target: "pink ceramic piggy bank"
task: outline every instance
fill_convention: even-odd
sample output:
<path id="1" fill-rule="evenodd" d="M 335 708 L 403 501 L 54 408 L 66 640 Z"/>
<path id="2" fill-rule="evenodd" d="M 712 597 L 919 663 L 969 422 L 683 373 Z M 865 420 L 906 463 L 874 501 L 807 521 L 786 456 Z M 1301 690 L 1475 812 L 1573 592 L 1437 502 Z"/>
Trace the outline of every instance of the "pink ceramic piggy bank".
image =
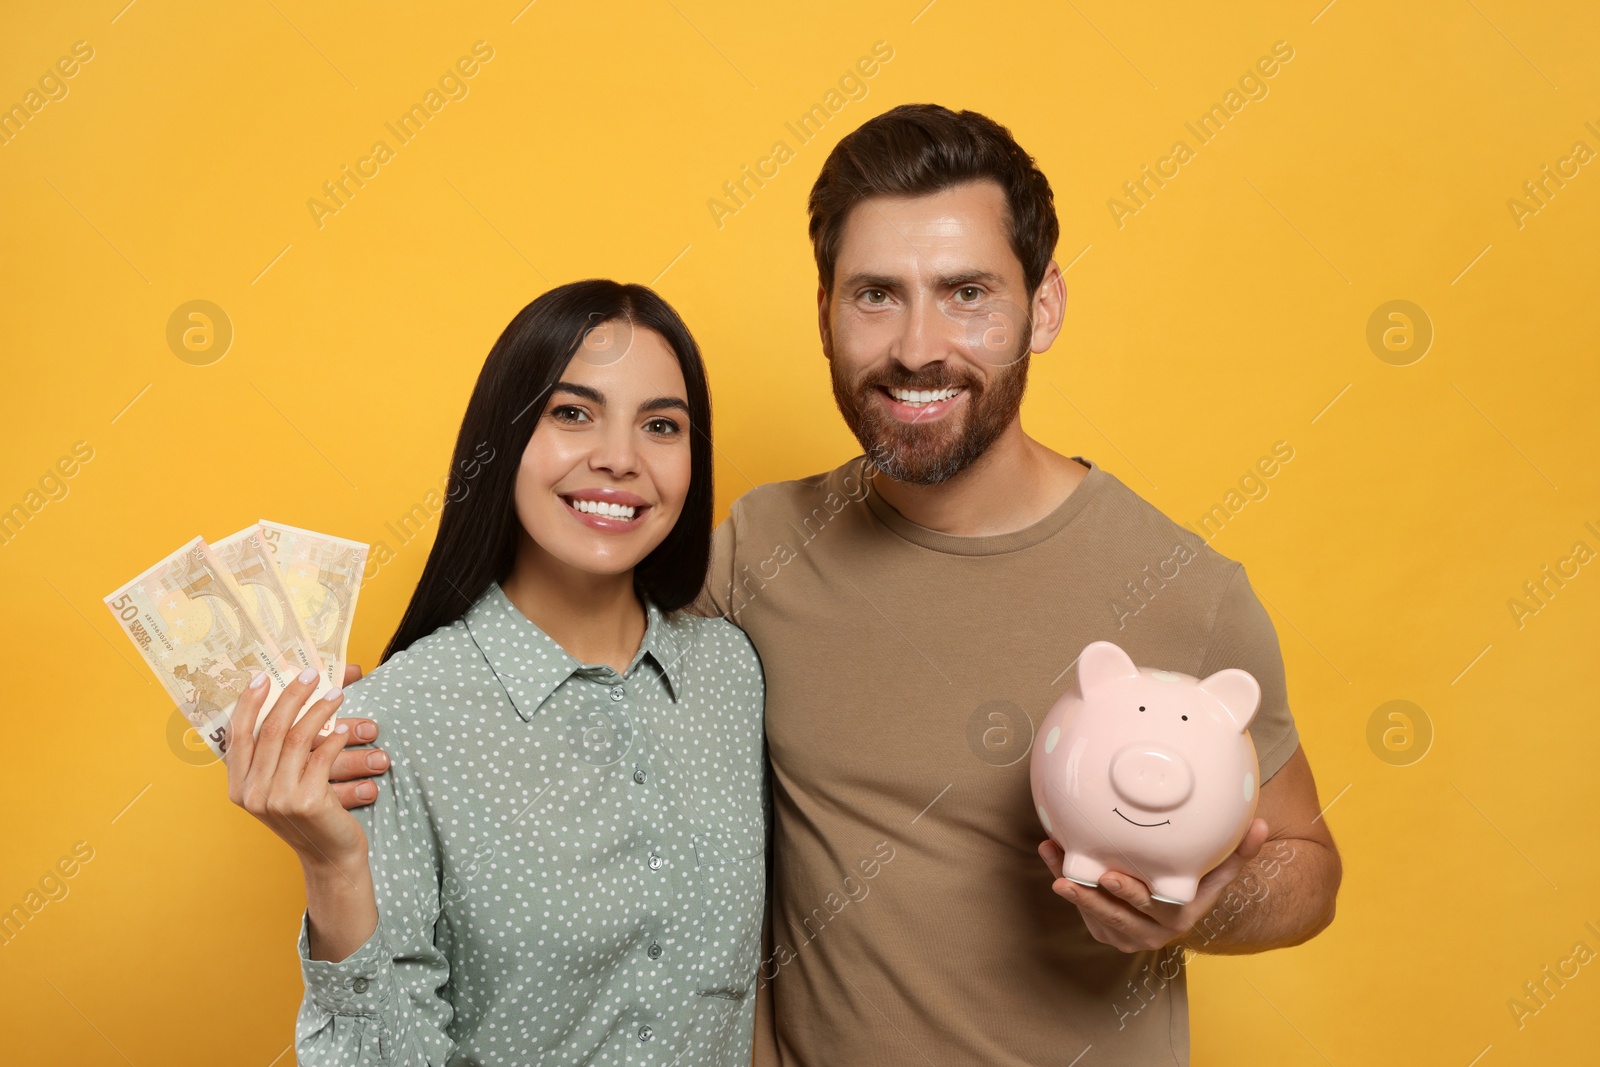
<path id="1" fill-rule="evenodd" d="M 1078 687 L 1058 700 L 1041 725 L 1031 759 L 1032 796 L 1045 831 L 1065 850 L 1064 877 L 1094 887 L 1109 867 L 1144 880 L 1156 899 L 1184 905 L 1194 899 L 1199 879 L 1236 849 L 1257 810 L 1259 765 L 1247 728 L 1261 702 L 1258 682 L 1244 670 L 1224 669 L 1203 680 L 1183 673 L 1138 668 L 1117 644 L 1096 640 L 1078 658 Z"/>

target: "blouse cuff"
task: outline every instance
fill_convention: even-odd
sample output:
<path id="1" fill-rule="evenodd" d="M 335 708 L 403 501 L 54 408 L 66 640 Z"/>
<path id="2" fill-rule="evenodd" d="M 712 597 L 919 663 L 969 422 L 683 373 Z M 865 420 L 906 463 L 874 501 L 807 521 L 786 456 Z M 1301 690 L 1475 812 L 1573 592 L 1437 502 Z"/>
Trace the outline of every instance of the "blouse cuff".
<path id="1" fill-rule="evenodd" d="M 303 912 L 298 947 L 305 987 L 312 1002 L 324 1012 L 335 1015 L 379 1015 L 388 1008 L 392 986 L 390 971 L 392 956 L 382 936 L 381 922 L 366 942 L 346 959 L 337 962 L 310 959 L 308 912 Z"/>

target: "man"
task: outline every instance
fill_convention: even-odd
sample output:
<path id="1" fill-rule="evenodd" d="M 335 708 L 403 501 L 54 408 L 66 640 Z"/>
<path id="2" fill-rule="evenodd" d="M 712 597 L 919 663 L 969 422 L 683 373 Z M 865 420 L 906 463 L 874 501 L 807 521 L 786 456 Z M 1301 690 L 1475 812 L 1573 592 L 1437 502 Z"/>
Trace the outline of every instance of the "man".
<path id="1" fill-rule="evenodd" d="M 908 1065 L 1187 1064 L 1186 950 L 1239 954 L 1301 943 L 1331 923 L 1341 867 L 1291 715 L 1277 637 L 1242 568 L 1172 522 L 1090 459 L 1058 455 L 1024 433 L 1019 412 L 1031 356 L 1047 351 L 1061 329 L 1066 290 L 1053 254 L 1059 230 L 1048 182 L 1005 129 L 979 114 L 911 104 L 877 117 L 843 139 L 826 162 L 810 196 L 810 231 L 819 270 L 818 323 L 838 406 L 865 453 L 824 475 L 755 489 L 738 500 L 717 533 L 711 578 L 698 610 L 726 615 L 749 633 L 764 663 L 774 816 L 769 931 L 757 977 L 756 1065 Z M 1100 638 L 1118 643 L 1136 663 L 1204 677 L 1229 666 L 1247 670 L 1261 683 L 1262 704 L 1250 728 L 1262 771 L 1257 818 L 1238 850 L 1203 880 L 1191 905 L 1161 903 L 1131 874 L 1111 871 L 1093 888 L 1060 878 L 1061 852 L 1044 837 L 1029 796 L 1028 755 L 1041 718 L 1073 682 L 1076 654 Z M 371 799 L 340 783 L 348 804 Z"/>
<path id="2" fill-rule="evenodd" d="M 1005 130 L 979 114 L 908 105 L 874 119 L 840 141 L 810 195 L 810 231 L 819 271 L 818 322 L 838 407 L 865 453 L 829 473 L 747 492 L 719 530 L 705 605 L 744 627 L 764 661 L 774 814 L 770 934 L 759 976 L 756 1064 L 1061 1064 L 1144 1064 L 1189 1062 L 1183 947 L 1243 953 L 1300 943 L 1330 923 L 1341 869 L 1289 709 L 1277 636 L 1243 572 L 1089 460 L 1057 454 L 1025 434 L 1018 414 L 1031 355 L 1047 351 L 1061 328 L 1066 293 L 1053 253 L 1059 231 L 1048 182 Z M 1131 874 L 1108 875 L 1096 889 L 1059 878 L 1060 850 L 1046 843 L 1029 795 L 1027 756 L 1034 728 L 1073 681 L 1073 658 L 1095 639 L 1116 641 L 1138 664 L 1205 676 L 1227 667 L 1245 668 L 1262 684 L 1262 705 L 1251 727 L 1263 778 L 1256 823 L 1236 854 L 1205 879 L 1191 905 L 1159 903 Z"/>

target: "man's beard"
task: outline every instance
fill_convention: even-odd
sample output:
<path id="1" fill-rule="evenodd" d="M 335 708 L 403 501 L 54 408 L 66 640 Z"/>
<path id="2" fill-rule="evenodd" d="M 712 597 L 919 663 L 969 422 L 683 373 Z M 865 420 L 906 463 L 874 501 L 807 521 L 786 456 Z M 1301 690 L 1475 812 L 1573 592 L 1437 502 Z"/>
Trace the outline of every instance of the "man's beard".
<path id="1" fill-rule="evenodd" d="M 927 486 L 947 481 L 976 461 L 1018 416 L 1026 385 L 1029 356 L 1028 331 L 1022 331 L 1020 350 L 1013 362 L 992 377 L 987 384 L 944 363 L 931 364 L 915 374 L 896 362 L 854 383 L 844 379 L 839 360 L 830 360 L 833 393 L 837 407 L 871 463 L 894 480 Z M 966 410 L 958 425 L 947 417 L 924 425 L 903 423 L 890 416 L 872 396 L 880 387 L 931 390 L 958 386 L 967 394 Z"/>

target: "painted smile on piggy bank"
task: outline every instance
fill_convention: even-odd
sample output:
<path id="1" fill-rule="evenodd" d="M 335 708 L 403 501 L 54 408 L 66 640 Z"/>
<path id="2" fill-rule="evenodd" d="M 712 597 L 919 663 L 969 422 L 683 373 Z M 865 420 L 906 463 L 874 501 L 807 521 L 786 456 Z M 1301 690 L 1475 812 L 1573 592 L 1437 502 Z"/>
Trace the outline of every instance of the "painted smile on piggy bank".
<path id="1" fill-rule="evenodd" d="M 1077 683 L 1045 717 L 1032 755 L 1031 782 L 1036 811 L 1045 830 L 1063 849 L 1063 877 L 1093 887 L 1110 868 L 1144 880 L 1155 899 L 1183 905 L 1193 900 L 1199 879 L 1236 848 L 1255 813 L 1259 768 L 1248 727 L 1260 703 L 1260 685 L 1245 671 L 1226 667 L 1203 679 L 1175 671 L 1138 667 L 1118 645 L 1098 640 L 1085 647 L 1078 659 Z"/>
<path id="2" fill-rule="evenodd" d="M 1113 807 L 1113 812 L 1117 814 L 1127 821 L 1136 826 L 1147 827 L 1155 827 L 1172 824 L 1170 819 L 1154 823 L 1141 823 L 1128 817 L 1117 808 Z"/>

